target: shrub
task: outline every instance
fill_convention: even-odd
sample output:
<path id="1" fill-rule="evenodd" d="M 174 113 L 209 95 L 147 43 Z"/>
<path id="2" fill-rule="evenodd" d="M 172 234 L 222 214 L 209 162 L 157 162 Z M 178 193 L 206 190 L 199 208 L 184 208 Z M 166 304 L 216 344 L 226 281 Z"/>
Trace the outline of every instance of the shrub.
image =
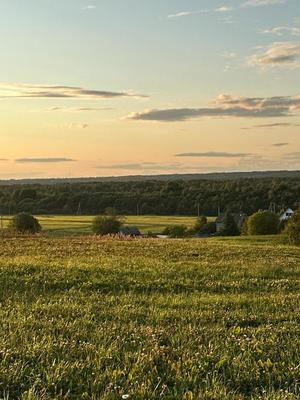
<path id="1" fill-rule="evenodd" d="M 93 221 L 92 228 L 93 232 L 97 235 L 99 235 L 104 236 L 102 235 L 116 234 L 119 232 L 122 225 L 122 222 L 115 216 L 96 216 Z"/>
<path id="2" fill-rule="evenodd" d="M 263 211 L 261 210 L 249 217 L 247 224 L 247 230 L 249 235 L 260 235 L 277 234 L 279 229 L 279 219 L 278 215 L 270 211 Z"/>
<path id="3" fill-rule="evenodd" d="M 238 236 L 240 235 L 240 231 L 236 223 L 232 214 L 228 213 L 225 216 L 224 220 L 224 224 L 222 230 L 220 231 L 220 235 L 223 236 Z"/>
<path id="4" fill-rule="evenodd" d="M 163 232 L 163 234 L 167 235 L 172 238 L 179 238 L 186 237 L 188 233 L 188 230 L 186 226 L 184 225 L 175 225 L 167 227 L 166 227 Z"/>
<path id="5" fill-rule="evenodd" d="M 206 225 L 207 225 L 208 221 L 206 216 L 202 215 L 203 216 L 198 217 L 196 222 L 194 226 L 194 231 L 197 232 L 201 231 L 202 228 Z"/>
<path id="6" fill-rule="evenodd" d="M 299 245 L 300 243 L 300 207 L 293 215 L 289 220 L 286 227 L 285 232 L 287 235 L 290 243 L 293 244 Z"/>
<path id="7" fill-rule="evenodd" d="M 19 213 L 13 217 L 9 225 L 9 228 L 18 233 L 30 233 L 32 234 L 40 232 L 42 228 L 39 222 L 35 217 L 28 213 Z"/>

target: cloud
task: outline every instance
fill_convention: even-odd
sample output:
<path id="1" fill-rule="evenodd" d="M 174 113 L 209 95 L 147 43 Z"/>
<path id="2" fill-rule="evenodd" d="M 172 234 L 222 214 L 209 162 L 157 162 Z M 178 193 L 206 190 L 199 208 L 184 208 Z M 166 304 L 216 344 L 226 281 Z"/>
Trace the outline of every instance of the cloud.
<path id="1" fill-rule="evenodd" d="M 289 34 L 293 36 L 300 36 L 300 27 L 284 26 L 280 26 L 276 27 L 259 31 L 258 33 L 265 34 L 273 34 L 278 36 L 282 36 L 285 34 Z"/>
<path id="2" fill-rule="evenodd" d="M 114 108 L 106 107 L 67 107 L 55 106 L 45 110 L 47 112 L 68 112 L 73 113 L 88 112 L 99 111 L 114 110 Z"/>
<path id="3" fill-rule="evenodd" d="M 85 129 L 89 127 L 90 125 L 87 123 L 69 123 L 71 124 L 67 124 L 63 125 L 63 128 L 70 129 Z"/>
<path id="4" fill-rule="evenodd" d="M 264 53 L 260 54 L 255 54 L 250 57 L 247 62 L 250 66 L 268 67 L 293 66 L 299 66 L 298 62 L 300 58 L 300 44 L 292 42 L 276 42 L 268 46 Z"/>
<path id="5" fill-rule="evenodd" d="M 211 11 L 207 9 L 201 9 L 203 10 L 187 11 L 183 11 L 168 15 L 167 18 L 171 19 L 173 18 L 177 18 L 190 16 L 198 14 L 208 13 Z"/>
<path id="6" fill-rule="evenodd" d="M 249 153 L 237 153 L 223 152 L 219 152 L 212 151 L 208 152 L 202 152 L 180 153 L 175 155 L 175 157 L 186 157 L 205 158 L 239 158 L 253 156 L 253 154 Z"/>
<path id="7" fill-rule="evenodd" d="M 241 128 L 245 130 L 256 129 L 261 129 L 265 128 L 269 129 L 278 128 L 292 127 L 296 127 L 300 126 L 300 124 L 287 123 L 279 122 L 281 123 L 277 123 L 263 124 L 255 125 L 251 127 Z"/>
<path id="8" fill-rule="evenodd" d="M 155 109 L 138 112 L 133 113 L 126 117 L 127 119 L 134 120 L 152 121 L 173 122 L 210 117 L 216 118 L 221 117 L 252 118 L 288 117 L 297 114 L 300 110 L 300 96 L 283 96 L 264 98 L 236 97 L 228 95 L 220 95 L 214 102 L 214 106 L 205 108 L 185 108 L 163 109 Z"/>
<path id="9" fill-rule="evenodd" d="M 275 5 L 284 4 L 288 2 L 288 0 L 249 0 L 244 3 L 243 3 L 241 7 L 253 7 L 266 6 Z"/>
<path id="10" fill-rule="evenodd" d="M 130 171 L 130 170 L 134 171 L 138 170 L 157 171 L 174 171 L 174 170 L 182 168 L 182 165 L 178 163 L 168 164 L 161 164 L 153 162 L 144 162 L 140 163 L 128 163 L 114 164 L 98 166 L 95 168 L 106 170 L 104 169 L 115 170 L 125 170 Z"/>
<path id="11" fill-rule="evenodd" d="M 290 152 L 292 153 L 288 153 L 283 156 L 283 157 L 285 160 L 296 161 L 300 160 L 300 152 Z"/>
<path id="12" fill-rule="evenodd" d="M 81 9 L 86 10 L 93 10 L 97 8 L 95 5 L 88 5 L 86 6 L 85 6 Z"/>
<path id="13" fill-rule="evenodd" d="M 54 158 L 20 158 L 15 160 L 16 163 L 57 163 L 71 162 L 75 162 L 76 160 L 68 158 L 61 158 L 58 157 Z"/>
<path id="14" fill-rule="evenodd" d="M 240 5 L 240 6 L 236 7 L 225 5 L 219 7 L 215 9 L 211 9 L 191 10 L 187 10 L 171 14 L 166 17 L 169 18 L 175 18 L 186 17 L 198 14 L 209 13 L 225 13 L 239 9 L 244 8 L 275 5 L 282 4 L 284 4 L 288 2 L 288 0 L 249 0 Z M 230 22 L 227 21 L 227 23 L 233 23 L 231 19 Z"/>
<path id="15" fill-rule="evenodd" d="M 218 8 L 213 11 L 218 12 L 224 13 L 225 12 L 229 12 L 235 9 L 233 8 L 235 7 L 229 6 L 222 6 Z"/>
<path id="16" fill-rule="evenodd" d="M 275 143 L 271 146 L 276 147 L 284 147 L 289 145 L 289 143 L 287 142 L 283 142 L 279 143 Z"/>
<path id="17" fill-rule="evenodd" d="M 148 97 L 144 95 L 140 95 L 129 91 L 127 92 L 120 92 L 85 89 L 80 87 L 52 85 L 42 85 L 18 84 L 10 84 L 0 83 L 0 98 L 68 98 L 91 99 L 97 99 L 102 98 L 106 99 L 110 98 L 129 97 L 133 97 L 137 98 Z"/>

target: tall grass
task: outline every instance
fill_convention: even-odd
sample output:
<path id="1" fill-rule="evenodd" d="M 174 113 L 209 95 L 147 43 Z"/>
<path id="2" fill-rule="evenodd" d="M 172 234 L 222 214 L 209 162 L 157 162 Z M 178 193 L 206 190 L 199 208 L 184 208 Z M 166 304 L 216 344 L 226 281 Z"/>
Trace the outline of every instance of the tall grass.
<path id="1" fill-rule="evenodd" d="M 135 240 L 82 237 L 64 238 L 0 238 L 0 398 L 7 399 L 120 399 L 124 396 L 133 399 L 233 399 L 300 399 L 300 356 L 300 252 L 299 248 L 268 243 L 214 240 Z"/>

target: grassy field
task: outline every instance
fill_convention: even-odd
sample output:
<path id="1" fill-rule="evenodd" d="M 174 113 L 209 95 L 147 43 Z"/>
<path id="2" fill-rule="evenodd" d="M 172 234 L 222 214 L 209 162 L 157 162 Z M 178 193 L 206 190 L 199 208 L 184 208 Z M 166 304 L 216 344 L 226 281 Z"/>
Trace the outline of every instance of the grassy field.
<path id="1" fill-rule="evenodd" d="M 75 234 L 79 235 L 91 233 L 91 226 L 94 216 L 37 216 L 45 232 L 60 235 L 66 235 Z M 192 228 L 196 220 L 196 217 L 168 216 L 124 216 L 122 219 L 126 225 L 133 225 L 139 228 L 142 233 L 146 233 L 150 231 L 154 233 L 161 233 L 167 225 L 182 224 Z M 9 217 L 3 217 L 3 226 L 6 227 L 10 219 Z"/>
<path id="2" fill-rule="evenodd" d="M 78 237 L 0 238 L 0 398 L 7 400 L 85 399 L 97 400 L 120 399 L 166 399 L 243 400 L 247 399 L 290 400 L 300 399 L 300 249 L 271 242 L 240 238 L 227 240 L 219 239 L 200 240 L 104 239 L 86 236 Z"/>

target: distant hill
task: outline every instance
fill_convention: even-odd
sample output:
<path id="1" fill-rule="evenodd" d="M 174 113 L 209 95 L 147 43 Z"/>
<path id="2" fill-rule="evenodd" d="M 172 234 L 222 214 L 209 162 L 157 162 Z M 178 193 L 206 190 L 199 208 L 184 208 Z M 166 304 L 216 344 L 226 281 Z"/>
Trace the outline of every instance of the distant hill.
<path id="1" fill-rule="evenodd" d="M 227 172 L 184 174 L 147 175 L 114 176 L 108 177 L 89 177 L 67 178 L 57 178 L 35 179 L 22 179 L 0 180 L 0 185 L 13 185 L 36 184 L 43 184 L 47 185 L 65 183 L 79 183 L 102 182 L 132 182 L 155 181 L 183 181 L 206 180 L 214 180 L 219 181 L 228 180 L 245 179 L 284 178 L 300 178 L 300 170 L 292 171 L 287 171 L 283 170 L 281 171 L 263 171 L 241 172 Z"/>

